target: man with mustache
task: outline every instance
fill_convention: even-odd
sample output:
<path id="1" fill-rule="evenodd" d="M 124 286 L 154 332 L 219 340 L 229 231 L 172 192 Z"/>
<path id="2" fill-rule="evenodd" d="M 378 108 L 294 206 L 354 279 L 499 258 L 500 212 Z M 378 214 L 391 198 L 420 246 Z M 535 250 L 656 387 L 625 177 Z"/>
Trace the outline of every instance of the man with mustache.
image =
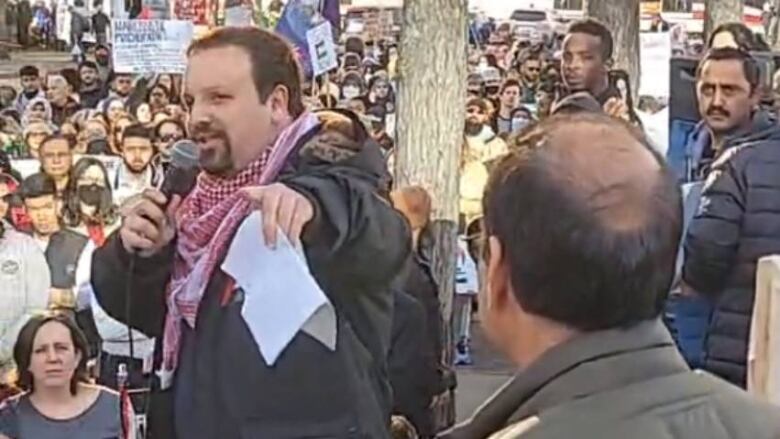
<path id="1" fill-rule="evenodd" d="M 780 164 L 780 128 L 767 112 L 760 109 L 760 70 L 755 60 L 747 53 L 734 48 L 712 49 L 699 64 L 696 85 L 699 109 L 705 126 L 700 157 L 711 164 L 699 164 L 700 169 L 708 168 L 698 211 L 692 221 L 685 240 L 685 260 L 683 269 L 684 293 L 693 299 L 697 293 L 715 304 L 704 348 L 703 368 L 740 386 L 745 386 L 748 344 L 754 297 L 757 261 L 762 257 L 780 253 Z"/>
<path id="2" fill-rule="evenodd" d="M 150 164 L 155 153 L 152 130 L 140 124 L 135 124 L 125 128 L 121 147 L 123 162 L 117 169 L 112 182 L 112 188 L 114 192 L 114 201 L 121 206 L 128 198 L 142 193 L 145 189 L 155 187 L 160 180 L 161 172 Z"/>
<path id="3" fill-rule="evenodd" d="M 189 49 L 184 98 L 190 110 L 191 137 L 198 147 L 201 172 L 191 193 L 183 200 L 176 194 L 169 199 L 157 190 L 146 190 L 143 199 L 130 209 L 119 232 L 94 253 L 91 282 L 99 303 L 109 314 L 158 339 L 156 368 L 160 381 L 155 387 L 150 418 L 151 436 L 172 439 L 346 437 L 388 439 L 392 394 L 388 384 L 386 362 L 391 334 L 393 296 L 390 285 L 398 277 L 411 251 L 408 224 L 381 194 L 388 192 L 389 175 L 379 148 L 353 113 L 330 111 L 313 114 L 303 108 L 300 68 L 288 43 L 275 34 L 254 27 L 224 27 L 194 41 Z M 239 226 L 255 210 L 262 212 L 262 226 L 256 230 L 258 241 L 274 248 L 285 239 L 302 249 L 312 276 L 330 301 L 337 318 L 334 348 L 298 330 L 274 362 L 262 354 L 250 329 L 251 315 L 244 316 L 243 307 L 252 300 L 270 308 L 272 300 L 252 294 L 274 286 L 246 284 L 223 271 L 222 264 Z M 261 268 L 268 260 L 247 261 Z M 127 297 L 134 314 L 125 315 Z M 134 287 L 126 296 L 128 281 Z M 297 291 L 287 291 L 292 301 Z"/>

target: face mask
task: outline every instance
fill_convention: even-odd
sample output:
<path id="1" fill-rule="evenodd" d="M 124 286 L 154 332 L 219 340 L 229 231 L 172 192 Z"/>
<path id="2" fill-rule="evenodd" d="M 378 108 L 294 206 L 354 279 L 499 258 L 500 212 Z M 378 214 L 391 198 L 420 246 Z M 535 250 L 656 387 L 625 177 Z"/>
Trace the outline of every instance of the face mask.
<path id="1" fill-rule="evenodd" d="M 85 204 L 89 206 L 99 206 L 103 197 L 104 188 L 102 186 L 94 184 L 84 185 L 78 187 L 78 196 L 81 201 Z"/>
<path id="2" fill-rule="evenodd" d="M 352 99 L 358 97 L 360 94 L 360 89 L 359 87 L 351 86 L 345 86 L 343 89 L 343 94 L 346 99 Z"/>
<path id="3" fill-rule="evenodd" d="M 515 133 L 516 132 L 521 130 L 527 126 L 529 122 L 529 120 L 525 118 L 513 118 L 512 121 L 512 129 Z"/>

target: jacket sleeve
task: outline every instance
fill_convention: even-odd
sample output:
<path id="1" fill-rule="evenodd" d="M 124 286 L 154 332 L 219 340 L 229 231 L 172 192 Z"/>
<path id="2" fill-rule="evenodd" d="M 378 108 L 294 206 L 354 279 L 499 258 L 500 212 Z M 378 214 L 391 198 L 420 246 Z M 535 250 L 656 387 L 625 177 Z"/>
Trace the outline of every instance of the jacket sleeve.
<path id="1" fill-rule="evenodd" d="M 307 197 L 314 204 L 315 218 L 304 230 L 303 240 L 307 258 L 324 267 L 326 271 L 337 272 L 348 271 L 351 285 L 388 285 L 400 272 L 410 252 L 411 240 L 406 221 L 378 192 L 368 180 L 361 179 L 358 172 L 348 166 L 330 165 L 285 179 L 283 183 Z"/>
<path id="2" fill-rule="evenodd" d="M 125 250 L 117 231 L 109 237 L 106 243 L 95 251 L 92 262 L 91 279 L 93 290 L 100 305 L 109 316 L 138 330 L 150 337 L 161 336 L 165 314 L 165 291 L 171 272 L 175 245 L 170 244 L 156 255 L 147 258 L 132 255 Z M 131 311 L 130 322 L 126 317 L 126 304 L 129 296 Z"/>
<path id="3" fill-rule="evenodd" d="M 698 211 L 692 221 L 685 240 L 685 260 L 683 268 L 683 280 L 701 294 L 714 295 L 722 290 L 724 281 L 733 267 L 740 238 L 740 229 L 745 207 L 745 184 L 740 169 L 745 168 L 737 162 L 738 156 L 726 153 L 730 156 L 721 157 L 714 165 L 702 191 L 702 195 Z"/>
<path id="4" fill-rule="evenodd" d="M 7 328 L 0 336 L 0 359 L 12 359 L 14 346 L 19 333 L 23 327 L 32 316 L 47 310 L 49 298 L 50 280 L 49 272 L 45 258 L 37 245 L 28 238 L 14 243 L 22 248 L 23 278 L 23 290 L 16 293 L 23 296 L 24 304 L 16 318 L 9 324 Z"/>

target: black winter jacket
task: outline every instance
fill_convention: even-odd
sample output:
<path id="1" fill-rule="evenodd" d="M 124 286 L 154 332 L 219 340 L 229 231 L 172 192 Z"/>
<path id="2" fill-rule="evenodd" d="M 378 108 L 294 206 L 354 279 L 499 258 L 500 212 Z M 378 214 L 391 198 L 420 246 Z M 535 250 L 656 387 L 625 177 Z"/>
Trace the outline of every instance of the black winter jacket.
<path id="1" fill-rule="evenodd" d="M 700 207 L 689 228 L 685 243 L 684 281 L 698 292 L 712 298 L 716 302 L 705 345 L 705 369 L 743 387 L 746 383 L 746 361 L 755 285 L 756 265 L 761 257 L 780 253 L 780 126 L 764 114 L 758 113 L 750 134 L 739 136 L 727 142 L 723 153 L 713 164 L 703 189 Z"/>
<path id="2" fill-rule="evenodd" d="M 392 396 L 387 379 L 386 360 L 390 345 L 393 301 L 390 285 L 405 264 L 410 251 L 410 233 L 404 218 L 377 194 L 387 179 L 382 155 L 356 120 L 351 118 L 356 142 L 348 146 L 330 144 L 312 132 L 300 142 L 278 180 L 313 200 L 316 218 L 304 229 L 303 244 L 312 274 L 336 308 L 338 333 L 335 353 L 330 351 L 304 333 L 298 333 L 272 367 L 264 361 L 241 314 L 243 294 L 240 288 L 232 301 L 224 306 L 219 302 L 229 279 L 220 270 L 211 277 L 199 308 L 194 330 L 183 324 L 180 360 L 171 392 L 156 397 L 157 407 L 151 408 L 156 438 L 216 439 L 255 438 L 291 439 L 308 437 L 378 439 L 387 438 Z M 160 337 L 165 313 L 164 290 L 170 276 L 174 248 L 170 246 L 150 259 L 136 258 L 132 281 L 130 324 L 151 336 Z M 130 255 L 124 250 L 117 234 L 93 255 L 92 284 L 100 304 L 111 316 L 125 322 L 125 287 L 130 278 L 129 268 Z M 173 424 L 175 432 L 159 428 L 159 419 Z"/>

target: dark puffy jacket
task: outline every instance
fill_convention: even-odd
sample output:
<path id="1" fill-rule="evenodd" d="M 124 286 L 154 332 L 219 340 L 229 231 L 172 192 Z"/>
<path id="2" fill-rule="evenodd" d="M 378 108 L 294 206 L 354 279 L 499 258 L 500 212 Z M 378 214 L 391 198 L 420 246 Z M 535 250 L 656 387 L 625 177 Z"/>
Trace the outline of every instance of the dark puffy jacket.
<path id="1" fill-rule="evenodd" d="M 315 204 L 316 218 L 306 226 L 302 240 L 312 275 L 336 308 L 338 331 L 335 352 L 331 352 L 307 334 L 298 332 L 274 365 L 266 364 L 242 316 L 244 293 L 239 287 L 232 301 L 223 299 L 230 282 L 226 274 L 218 269 L 209 281 L 198 309 L 196 328 L 183 325 L 179 364 L 171 391 L 153 393 L 150 418 L 151 437 L 199 439 L 232 438 L 285 439 L 312 438 L 347 439 L 381 439 L 389 437 L 388 427 L 392 402 L 385 361 L 390 348 L 393 302 L 390 284 L 400 274 L 410 253 L 411 237 L 405 220 L 377 192 L 385 189 L 387 173 L 379 148 L 369 137 L 355 116 L 349 115 L 353 140 L 345 143 L 333 143 L 343 138 L 327 126 L 340 124 L 338 114 L 318 113 L 322 124 L 298 142 L 278 180 L 308 197 Z M 130 298 L 130 325 L 159 339 L 165 313 L 165 287 L 169 280 L 174 251 L 173 245 L 151 258 L 136 257 L 131 279 L 129 267 L 131 259 L 115 233 L 93 256 L 92 282 L 98 302 L 114 318 L 127 322 L 125 298 Z M 132 291 L 124 293 L 131 281 Z"/>
<path id="2" fill-rule="evenodd" d="M 705 349 L 704 368 L 740 386 L 745 386 L 747 350 L 754 295 L 757 262 L 761 257 L 780 253 L 780 126 L 763 114 L 758 114 L 750 134 L 729 140 L 722 155 L 714 161 L 703 190 L 701 204 L 686 236 L 683 280 L 699 293 L 709 296 L 716 302 L 709 328 Z"/>

